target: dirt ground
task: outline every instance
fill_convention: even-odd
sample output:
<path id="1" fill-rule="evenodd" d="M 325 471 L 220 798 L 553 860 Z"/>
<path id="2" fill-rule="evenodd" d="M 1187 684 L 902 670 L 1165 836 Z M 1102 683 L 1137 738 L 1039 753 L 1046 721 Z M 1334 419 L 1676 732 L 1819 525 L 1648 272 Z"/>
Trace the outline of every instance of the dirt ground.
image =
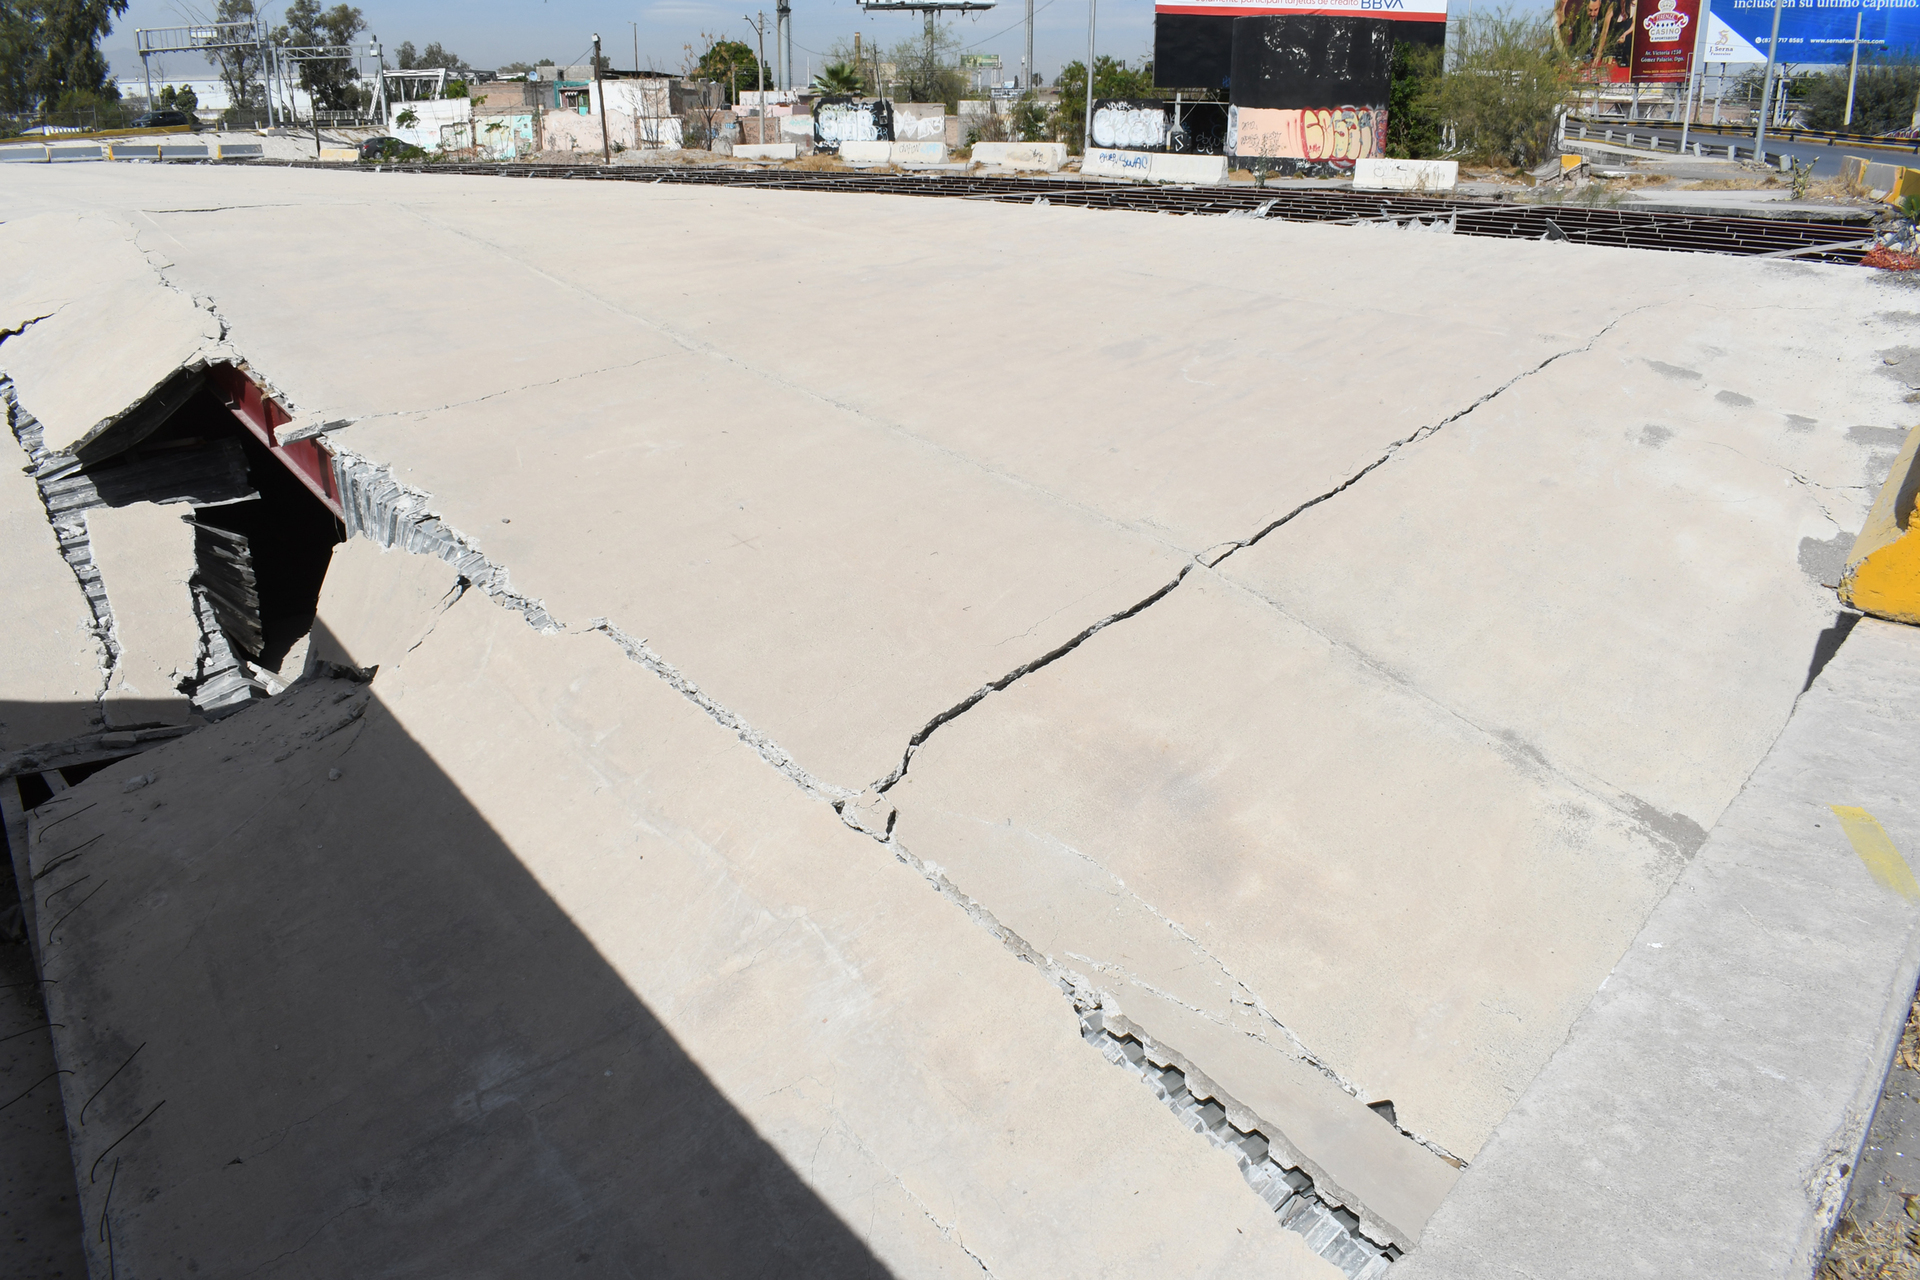
<path id="1" fill-rule="evenodd" d="M 1845 1207 L 1818 1275 L 1820 1280 L 1920 1280 L 1920 1000 L 1912 1009 Z"/>

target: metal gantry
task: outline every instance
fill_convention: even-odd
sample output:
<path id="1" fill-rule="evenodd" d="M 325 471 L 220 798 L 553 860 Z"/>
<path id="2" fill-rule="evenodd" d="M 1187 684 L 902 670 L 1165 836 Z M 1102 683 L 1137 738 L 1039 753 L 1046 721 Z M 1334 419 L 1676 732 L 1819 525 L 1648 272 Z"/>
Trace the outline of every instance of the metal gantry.
<path id="1" fill-rule="evenodd" d="M 250 51 L 261 58 L 263 69 L 268 71 L 267 90 L 269 121 L 273 122 L 274 93 L 267 51 L 270 47 L 265 21 L 256 19 L 242 22 L 215 22 L 168 28 L 136 29 L 136 46 L 142 61 L 148 109 L 152 108 L 153 100 L 150 59 L 151 55 L 180 52 L 206 55 L 227 51 L 244 53 Z"/>

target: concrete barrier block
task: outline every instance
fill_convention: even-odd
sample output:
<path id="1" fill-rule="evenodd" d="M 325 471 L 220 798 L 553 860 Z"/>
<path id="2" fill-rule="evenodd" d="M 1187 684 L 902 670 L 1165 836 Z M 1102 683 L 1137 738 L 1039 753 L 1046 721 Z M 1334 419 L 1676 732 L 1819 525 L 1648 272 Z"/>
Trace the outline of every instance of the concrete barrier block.
<path id="1" fill-rule="evenodd" d="M 231 159 L 262 158 L 264 154 L 263 146 L 258 143 L 216 143 L 214 149 L 216 159 Z"/>
<path id="2" fill-rule="evenodd" d="M 1219 184 L 1227 181 L 1227 157 L 1218 155 L 1187 155 L 1163 153 L 1152 153 L 1147 176 L 1153 181 L 1186 184 Z"/>
<path id="3" fill-rule="evenodd" d="M 942 165 L 948 162 L 948 153 L 945 143 L 941 141 L 892 142 L 889 149 L 889 159 L 891 163 L 904 167 L 920 167 Z"/>
<path id="4" fill-rule="evenodd" d="M 1838 591 L 1842 600 L 1856 609 L 1896 621 L 1920 625 L 1920 530 L 1912 527 L 1916 502 L 1920 500 L 1920 427 L 1916 427 L 1908 436 L 1855 541 Z"/>
<path id="5" fill-rule="evenodd" d="M 1354 181 L 1355 190 L 1377 190 L 1423 192 L 1452 190 L 1457 184 L 1458 166 L 1457 161 L 1432 161 L 1380 158 L 1355 160 Z M 1554 168 L 1556 176 L 1566 167 L 1558 163 Z"/>
<path id="6" fill-rule="evenodd" d="M 357 148 L 334 148 L 322 147 L 317 158 L 323 162 L 357 162 L 359 155 Z"/>
<path id="7" fill-rule="evenodd" d="M 877 165 L 892 163 L 891 151 L 894 144 L 883 141 L 848 141 L 840 144 L 839 155 L 844 162 L 854 165 Z"/>
<path id="8" fill-rule="evenodd" d="M 209 158 L 209 147 L 203 143 L 192 143 L 190 144 L 162 144 L 158 147 L 160 160 L 203 160 Z"/>
<path id="9" fill-rule="evenodd" d="M 152 143 L 113 143 L 105 147 L 105 158 L 114 161 L 157 161 L 160 156 L 159 145 Z"/>
<path id="10" fill-rule="evenodd" d="M 1095 148 L 1084 155 L 1080 172 L 1088 176 L 1148 179 L 1154 156 L 1149 153 L 1103 148 Z"/>
<path id="11" fill-rule="evenodd" d="M 735 146 L 733 153 L 736 158 L 756 160 L 790 160 L 798 158 L 798 151 L 796 143 L 782 143 Z"/>
<path id="12" fill-rule="evenodd" d="M 994 142 L 978 142 L 972 147 L 971 158 L 974 162 L 1016 169 L 1056 172 L 1065 165 L 1068 155 L 1067 147 L 1064 143 Z"/>
<path id="13" fill-rule="evenodd" d="M 97 144 L 67 144 L 48 147 L 48 159 L 52 162 L 94 161 L 103 160 L 103 148 Z"/>
<path id="14" fill-rule="evenodd" d="M 11 162 L 45 163 L 48 158 L 48 150 L 44 145 L 0 146 L 0 163 Z"/>

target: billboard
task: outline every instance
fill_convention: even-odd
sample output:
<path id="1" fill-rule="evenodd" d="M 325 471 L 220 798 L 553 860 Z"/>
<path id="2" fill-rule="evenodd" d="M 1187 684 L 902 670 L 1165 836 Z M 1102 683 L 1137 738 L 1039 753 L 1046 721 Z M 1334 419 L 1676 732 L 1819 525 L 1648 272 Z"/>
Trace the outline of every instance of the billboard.
<path id="1" fill-rule="evenodd" d="M 1850 60 L 1857 16 L 1863 55 L 1878 47 L 1894 52 L 1920 52 L 1920 0 L 1868 0 L 1864 3 L 1837 3 L 1833 0 L 1781 0 L 1779 62 L 1841 64 Z M 1710 0 L 1702 57 L 1709 62 L 1766 62 L 1773 18 L 1773 0 Z"/>
<path id="2" fill-rule="evenodd" d="M 1233 22 L 1235 18 L 1280 15 L 1309 15 L 1381 18 L 1394 22 L 1394 39 L 1417 44 L 1441 44 L 1447 28 L 1447 0 L 1191 0 L 1155 0 L 1154 84 L 1163 88 L 1229 89 Z"/>
<path id="3" fill-rule="evenodd" d="M 1698 0 L 1640 0 L 1632 33 L 1630 77 L 1635 84 L 1684 84 L 1689 77 L 1698 32 Z"/>

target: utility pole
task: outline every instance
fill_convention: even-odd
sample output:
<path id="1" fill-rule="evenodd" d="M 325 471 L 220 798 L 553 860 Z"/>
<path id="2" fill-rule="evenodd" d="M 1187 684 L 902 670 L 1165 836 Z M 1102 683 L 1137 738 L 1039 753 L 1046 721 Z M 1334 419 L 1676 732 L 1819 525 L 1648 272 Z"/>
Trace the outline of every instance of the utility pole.
<path id="1" fill-rule="evenodd" d="M 1680 150 L 1683 156 L 1686 150 L 1691 121 L 1695 108 L 1695 95 L 1696 85 L 1703 94 L 1705 70 L 1704 49 L 1701 40 L 1706 31 L 1710 12 L 1710 0 L 1702 0 L 1694 36 L 1694 52 L 1689 64 L 1689 72 L 1686 88 L 1685 115 L 1682 123 Z"/>
<path id="2" fill-rule="evenodd" d="M 1083 166 L 1085 157 L 1090 154 L 1092 145 L 1091 132 L 1091 122 L 1093 113 L 1094 87 L 1095 35 L 1097 11 L 1097 0 L 1089 0 L 1089 41 L 1086 68 L 1084 131 L 1083 138 Z"/>
<path id="3" fill-rule="evenodd" d="M 776 13 L 777 17 L 776 36 L 776 56 L 781 60 L 778 88 L 789 91 L 793 89 L 792 19 L 789 0 L 778 0 Z"/>
<path id="4" fill-rule="evenodd" d="M 607 120 L 608 111 L 604 91 L 604 84 L 601 69 L 601 39 L 598 33 L 594 33 L 593 41 L 594 77 L 603 134 L 603 153 L 604 163 L 611 164 L 610 137 Z"/>
<path id="5" fill-rule="evenodd" d="M 1776 61 L 1782 6 L 1782 0 L 1774 0 L 1772 25 L 1759 119 L 1756 131 L 1754 160 L 1764 163 L 1766 158 L 1764 147 L 1769 111 L 1772 103 L 1773 77 Z"/>
<path id="6" fill-rule="evenodd" d="M 764 11 L 759 11 L 757 22 L 748 18 L 749 24 L 756 32 L 758 43 L 758 53 L 756 75 L 758 88 L 756 112 L 758 118 L 757 129 L 758 144 L 766 145 L 765 66 L 764 33 L 765 19 Z"/>
<path id="7" fill-rule="evenodd" d="M 376 61 L 376 80 L 375 109 L 378 114 L 379 125 L 383 129 L 387 128 L 389 112 L 385 91 L 383 51 L 376 35 L 369 35 L 369 56 Z"/>
<path id="8" fill-rule="evenodd" d="M 633 35 L 634 61 L 634 68 L 636 75 L 640 72 L 640 64 L 637 37 L 637 21 L 630 21 L 629 25 L 632 29 Z"/>
<path id="9" fill-rule="evenodd" d="M 1852 46 L 1847 98 L 1843 126 L 1850 127 L 1854 108 L 1861 28 L 1861 21 L 1865 10 L 1857 8 L 1855 29 Z"/>
<path id="10" fill-rule="evenodd" d="M 1033 92 L 1034 65 L 1034 0 L 1026 0 L 1025 11 L 1025 48 L 1023 88 L 1029 94 Z"/>

